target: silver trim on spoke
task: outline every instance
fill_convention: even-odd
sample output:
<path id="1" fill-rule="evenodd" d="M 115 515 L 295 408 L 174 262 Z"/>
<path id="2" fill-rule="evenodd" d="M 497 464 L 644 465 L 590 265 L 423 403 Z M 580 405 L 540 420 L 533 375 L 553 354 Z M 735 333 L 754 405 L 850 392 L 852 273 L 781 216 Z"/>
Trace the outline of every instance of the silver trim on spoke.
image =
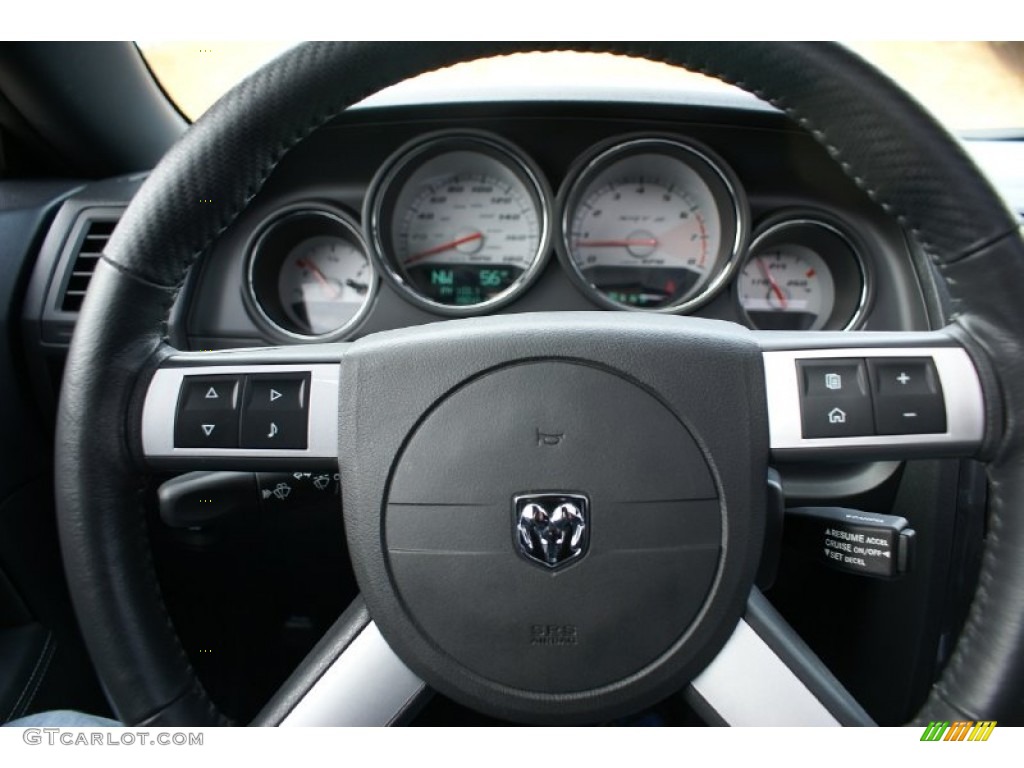
<path id="1" fill-rule="evenodd" d="M 840 723 L 750 626 L 746 621 L 741 620 L 730 638 L 714 660 L 691 684 L 699 696 L 730 726 L 825 726 L 838 727 Z"/>
<path id="2" fill-rule="evenodd" d="M 425 685 L 393 652 L 372 621 L 329 668 L 282 722 L 280 726 L 386 726 L 395 722 L 424 689 Z"/>
<path id="3" fill-rule="evenodd" d="M 335 364 L 267 364 L 269 365 L 205 366 L 162 368 L 155 373 L 148 389 L 142 415 L 142 441 L 145 457 L 151 459 L 196 458 L 246 458 L 336 459 L 338 443 L 339 366 Z M 178 448 L 174 444 L 176 409 L 182 384 L 186 376 L 264 374 L 294 373 L 307 372 L 312 374 L 308 410 L 307 449 Z"/>
<path id="4" fill-rule="evenodd" d="M 943 455 L 961 453 L 968 455 L 977 448 L 984 436 L 985 408 L 979 376 L 967 352 L 959 347 L 916 347 L 862 348 L 849 347 L 844 348 L 768 351 L 763 353 L 766 391 L 769 414 L 770 447 L 774 456 L 797 454 L 820 456 L 821 449 L 862 449 L 876 449 L 888 453 L 898 453 L 903 449 L 910 455 L 912 448 Z M 796 360 L 857 358 L 930 357 L 934 362 L 941 384 L 945 403 L 947 429 L 945 433 L 822 438 L 802 438 L 800 386 Z"/>

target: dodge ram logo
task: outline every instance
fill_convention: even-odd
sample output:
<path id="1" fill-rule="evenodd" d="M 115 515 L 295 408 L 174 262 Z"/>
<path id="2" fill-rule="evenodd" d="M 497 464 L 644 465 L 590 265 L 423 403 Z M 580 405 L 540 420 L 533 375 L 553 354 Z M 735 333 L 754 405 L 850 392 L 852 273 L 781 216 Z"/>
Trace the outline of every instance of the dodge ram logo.
<path id="1" fill-rule="evenodd" d="M 516 544 L 521 554 L 530 561 L 550 569 L 556 569 L 580 558 L 585 553 L 589 538 L 589 514 L 587 497 L 578 494 L 554 493 L 550 494 L 524 494 L 514 497 L 514 533 Z"/>

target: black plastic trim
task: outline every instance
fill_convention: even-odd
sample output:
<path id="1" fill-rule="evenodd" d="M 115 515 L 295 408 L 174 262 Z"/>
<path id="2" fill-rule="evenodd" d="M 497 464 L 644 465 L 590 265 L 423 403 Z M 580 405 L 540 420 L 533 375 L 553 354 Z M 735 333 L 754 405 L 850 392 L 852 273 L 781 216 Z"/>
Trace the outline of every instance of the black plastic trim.
<path id="1" fill-rule="evenodd" d="M 82 174 L 95 177 L 109 176 L 148 169 L 155 165 L 186 129 L 187 124 L 156 83 L 137 48 L 131 42 L 27 42 L 5 44 L 0 50 L 0 89 L 13 106 L 50 146 Z"/>

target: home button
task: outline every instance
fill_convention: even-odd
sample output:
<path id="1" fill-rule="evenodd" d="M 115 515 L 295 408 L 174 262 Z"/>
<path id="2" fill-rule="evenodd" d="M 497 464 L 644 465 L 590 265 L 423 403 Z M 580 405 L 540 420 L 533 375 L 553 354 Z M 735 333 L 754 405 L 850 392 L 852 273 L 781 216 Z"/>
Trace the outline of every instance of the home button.
<path id="1" fill-rule="evenodd" d="M 865 363 L 860 359 L 823 359 L 797 361 L 800 384 L 800 395 L 803 438 L 823 438 L 871 435 L 875 434 L 874 422 Z"/>

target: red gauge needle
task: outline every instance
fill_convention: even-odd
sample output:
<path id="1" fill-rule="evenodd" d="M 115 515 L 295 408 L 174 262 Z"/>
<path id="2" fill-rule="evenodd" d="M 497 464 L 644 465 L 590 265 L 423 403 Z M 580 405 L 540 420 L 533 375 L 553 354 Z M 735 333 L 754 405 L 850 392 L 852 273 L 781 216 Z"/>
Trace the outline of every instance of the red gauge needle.
<path id="1" fill-rule="evenodd" d="M 768 268 L 764 263 L 762 258 L 758 258 L 757 262 L 762 273 L 769 283 L 772 291 L 777 297 L 781 303 L 781 307 L 784 311 L 788 305 L 785 295 L 774 278 L 771 274 Z"/>
<path id="2" fill-rule="evenodd" d="M 604 240 L 580 240 L 575 244 L 579 247 L 621 247 L 640 246 L 655 247 L 659 244 L 656 238 L 638 238 L 636 239 Z"/>
<path id="3" fill-rule="evenodd" d="M 339 289 L 330 281 L 326 277 L 313 261 L 306 259 L 298 259 L 295 264 L 300 268 L 309 270 L 320 284 L 326 294 L 332 299 L 336 299 L 340 297 L 341 293 Z"/>
<path id="4" fill-rule="evenodd" d="M 414 254 L 403 262 L 406 266 L 428 257 L 457 247 L 466 243 L 472 242 L 483 238 L 483 233 L 477 232 L 441 244 L 420 252 Z"/>

